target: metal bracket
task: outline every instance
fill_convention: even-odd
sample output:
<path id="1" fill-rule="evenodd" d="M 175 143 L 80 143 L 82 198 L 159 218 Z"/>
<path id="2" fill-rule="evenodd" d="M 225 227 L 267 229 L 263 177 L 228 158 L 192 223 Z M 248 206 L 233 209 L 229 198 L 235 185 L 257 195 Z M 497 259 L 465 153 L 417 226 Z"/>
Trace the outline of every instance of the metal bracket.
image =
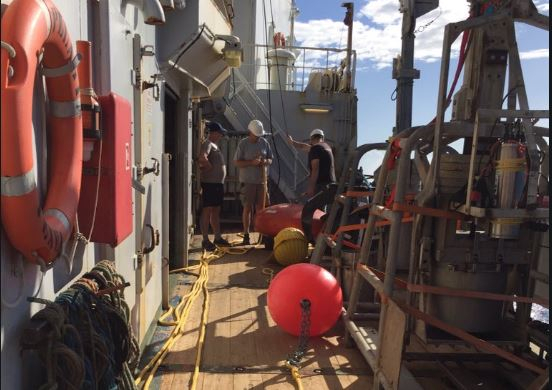
<path id="1" fill-rule="evenodd" d="M 143 260 L 143 254 L 141 250 L 137 251 L 133 257 L 133 269 L 136 270 L 140 267 L 142 266 Z"/>
<path id="2" fill-rule="evenodd" d="M 151 158 L 154 162 L 152 167 L 146 167 L 141 170 L 141 175 L 140 179 L 144 177 L 146 175 L 150 173 L 152 173 L 156 176 L 159 176 L 160 170 L 160 163 L 158 159 L 151 157 L 153 158 Z"/>
<path id="3" fill-rule="evenodd" d="M 401 60 L 399 55 L 398 57 L 394 58 L 393 61 L 392 78 L 396 80 L 399 79 L 420 79 L 420 70 L 413 68 L 410 69 L 401 67 Z"/>
<path id="4" fill-rule="evenodd" d="M 161 74 L 154 74 L 151 76 L 152 80 L 151 82 L 144 81 L 141 83 L 141 87 L 142 91 L 144 91 L 150 88 L 153 88 L 153 96 L 155 100 L 155 101 L 159 101 L 160 97 L 160 89 L 159 82 L 164 82 L 165 80 L 164 76 Z"/>
<path id="5" fill-rule="evenodd" d="M 145 187 L 139 183 L 136 179 L 133 179 L 132 182 L 132 187 L 136 190 L 140 192 L 141 194 L 145 194 Z"/>
<path id="6" fill-rule="evenodd" d="M 141 55 L 142 57 L 147 56 L 154 56 L 155 54 L 154 48 L 153 45 L 146 45 L 141 48 Z"/>
<path id="7" fill-rule="evenodd" d="M 150 88 L 153 88 L 153 96 L 155 101 L 159 101 L 160 93 L 160 89 L 158 84 L 154 82 L 150 82 L 144 81 L 142 83 L 142 91 L 144 91 Z"/>
<path id="8" fill-rule="evenodd" d="M 146 224 L 145 226 L 150 229 L 151 235 L 151 241 L 150 246 L 144 248 L 141 252 L 143 255 L 151 253 L 155 248 L 155 247 L 159 245 L 160 239 L 160 237 L 159 230 L 155 230 L 151 224 Z"/>
<path id="9" fill-rule="evenodd" d="M 145 188 L 140 182 L 142 178 L 142 169 L 139 165 L 137 166 L 133 166 L 132 171 L 133 169 L 132 186 L 133 188 L 138 191 L 142 194 L 145 194 Z"/>
<path id="10" fill-rule="evenodd" d="M 141 73 L 139 70 L 132 68 L 131 71 L 131 84 L 136 88 L 140 88 L 141 86 Z"/>

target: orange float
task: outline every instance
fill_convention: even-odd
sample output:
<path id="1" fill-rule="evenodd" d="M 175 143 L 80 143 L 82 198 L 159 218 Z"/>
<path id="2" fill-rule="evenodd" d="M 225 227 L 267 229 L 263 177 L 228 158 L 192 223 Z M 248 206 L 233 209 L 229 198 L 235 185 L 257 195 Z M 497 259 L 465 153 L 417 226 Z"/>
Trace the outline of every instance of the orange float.
<path id="1" fill-rule="evenodd" d="M 82 147 L 83 143 L 79 87 L 76 69 L 80 56 L 73 57 L 73 47 L 67 28 L 59 11 L 50 0 L 14 0 L 7 8 L 2 18 L 1 83 L 1 213 L 3 226 L 11 243 L 29 260 L 44 267 L 51 264 L 60 254 L 63 244 L 71 235 L 79 198 L 82 167 Z M 37 184 L 36 170 L 33 155 L 33 93 L 37 64 L 42 53 L 41 72 L 46 78 L 48 101 L 48 189 L 43 202 Z"/>
<path id="2" fill-rule="evenodd" d="M 303 232 L 303 227 L 301 219 L 303 209 L 303 205 L 299 204 L 283 203 L 267 207 L 255 214 L 255 230 L 260 233 L 267 236 L 274 237 L 282 230 L 289 227 L 297 228 Z M 315 210 L 312 222 L 312 237 L 316 237 L 322 229 L 324 223 L 321 218 L 326 214 L 320 210 Z"/>

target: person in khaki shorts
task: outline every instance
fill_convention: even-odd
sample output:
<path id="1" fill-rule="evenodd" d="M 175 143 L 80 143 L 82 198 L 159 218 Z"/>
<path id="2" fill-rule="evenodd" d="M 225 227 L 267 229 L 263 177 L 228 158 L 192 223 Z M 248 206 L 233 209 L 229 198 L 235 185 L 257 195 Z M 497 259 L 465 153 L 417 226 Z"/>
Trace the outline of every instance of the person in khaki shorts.
<path id="1" fill-rule="evenodd" d="M 242 139 L 239 143 L 234 157 L 235 163 L 239 170 L 239 180 L 242 186 L 241 191 L 243 207 L 242 219 L 244 231 L 243 245 L 250 245 L 249 231 L 250 225 L 254 216 L 253 209 L 253 205 L 257 212 L 265 207 L 265 201 L 267 194 L 267 168 L 272 162 L 272 155 L 270 144 L 262 136 L 266 134 L 262 124 L 259 120 L 252 120 L 248 126 L 249 133 L 247 138 Z"/>

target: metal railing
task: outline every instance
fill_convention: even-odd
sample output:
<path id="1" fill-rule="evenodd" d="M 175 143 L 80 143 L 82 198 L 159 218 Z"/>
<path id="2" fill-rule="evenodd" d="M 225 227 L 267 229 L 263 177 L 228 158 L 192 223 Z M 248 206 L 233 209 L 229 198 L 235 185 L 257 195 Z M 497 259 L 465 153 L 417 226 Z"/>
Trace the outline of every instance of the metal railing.
<path id="1" fill-rule="evenodd" d="M 326 78 L 325 91 L 339 92 L 344 85 L 345 70 L 341 63 L 346 60 L 347 49 L 335 49 L 307 47 L 288 47 L 284 48 L 296 54 L 293 64 L 286 69 L 281 68 L 276 72 L 278 79 L 269 79 L 270 66 L 282 66 L 283 64 L 271 64 L 266 53 L 274 47 L 263 45 L 244 45 L 246 57 L 252 59 L 255 64 L 244 62 L 240 68 L 232 71 L 229 90 L 225 99 L 227 103 L 225 114 L 226 118 L 236 130 L 244 132 L 250 119 L 260 119 L 264 124 L 271 123 L 272 135 L 269 139 L 274 151 L 278 151 L 279 157 L 269 170 L 270 177 L 278 184 L 280 189 L 289 200 L 298 199 L 301 192 L 305 190 L 309 170 L 304 159 L 299 158 L 297 150 L 288 144 L 286 132 L 280 123 L 273 117 L 257 93 L 258 90 L 275 89 L 296 92 L 303 92 L 308 85 L 310 73 L 317 71 Z M 353 51 L 351 71 L 351 90 L 354 91 L 354 79 L 356 59 L 356 54 Z M 351 113 L 352 108 L 350 104 L 344 107 L 346 115 Z M 341 165 L 336 161 L 336 168 L 340 169 Z M 340 79 L 339 70 L 343 75 Z M 319 86 L 323 83 L 319 79 Z M 339 125 L 345 126 L 345 122 Z"/>
<path id="2" fill-rule="evenodd" d="M 233 75 L 237 86 L 235 90 L 231 91 L 228 97 L 229 104 L 225 112 L 225 115 L 235 129 L 246 129 L 248 124 L 251 119 L 258 119 L 265 123 L 271 123 L 272 137 L 268 137 L 272 145 L 274 151 L 278 150 L 280 158 L 270 167 L 269 174 L 272 179 L 279 184 L 280 189 L 289 200 L 299 198 L 299 191 L 308 175 L 308 169 L 304 161 L 298 158 L 298 153 L 296 149 L 289 145 L 287 141 L 287 135 L 282 127 L 270 113 L 244 76 L 239 70 L 235 70 Z"/>
<path id="3" fill-rule="evenodd" d="M 286 80 L 280 80 L 280 88 L 284 90 L 298 91 L 300 92 L 304 91 L 309 81 L 310 74 L 317 71 L 320 72 L 332 71 L 337 73 L 343 71 L 343 67 L 346 61 L 347 49 L 289 46 L 278 48 L 289 50 L 295 54 L 294 64 L 289 68 Z M 272 81 L 269 83 L 268 73 L 270 66 L 281 66 L 284 64 L 271 64 L 267 57 L 267 53 L 275 48 L 271 45 L 249 44 L 251 45 L 243 44 L 244 51 L 251 54 L 254 63 L 248 62 L 242 63 L 240 70 L 246 77 L 253 89 L 270 89 Z M 351 89 L 354 89 L 356 65 L 356 51 L 352 50 L 351 79 Z"/>

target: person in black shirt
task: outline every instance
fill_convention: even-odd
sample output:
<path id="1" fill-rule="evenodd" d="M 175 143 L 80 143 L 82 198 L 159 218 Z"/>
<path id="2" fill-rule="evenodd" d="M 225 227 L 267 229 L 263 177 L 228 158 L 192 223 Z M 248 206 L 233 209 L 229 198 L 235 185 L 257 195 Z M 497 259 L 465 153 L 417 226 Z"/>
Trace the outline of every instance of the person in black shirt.
<path id="1" fill-rule="evenodd" d="M 331 148 L 324 140 L 324 134 L 322 130 L 318 129 L 314 129 L 310 134 L 310 144 L 295 141 L 288 134 L 288 140 L 290 144 L 297 148 L 308 152 L 308 159 L 310 174 L 308 182 L 308 187 L 306 195 L 310 197 L 324 189 L 327 185 L 336 182 L 333 154 Z"/>

